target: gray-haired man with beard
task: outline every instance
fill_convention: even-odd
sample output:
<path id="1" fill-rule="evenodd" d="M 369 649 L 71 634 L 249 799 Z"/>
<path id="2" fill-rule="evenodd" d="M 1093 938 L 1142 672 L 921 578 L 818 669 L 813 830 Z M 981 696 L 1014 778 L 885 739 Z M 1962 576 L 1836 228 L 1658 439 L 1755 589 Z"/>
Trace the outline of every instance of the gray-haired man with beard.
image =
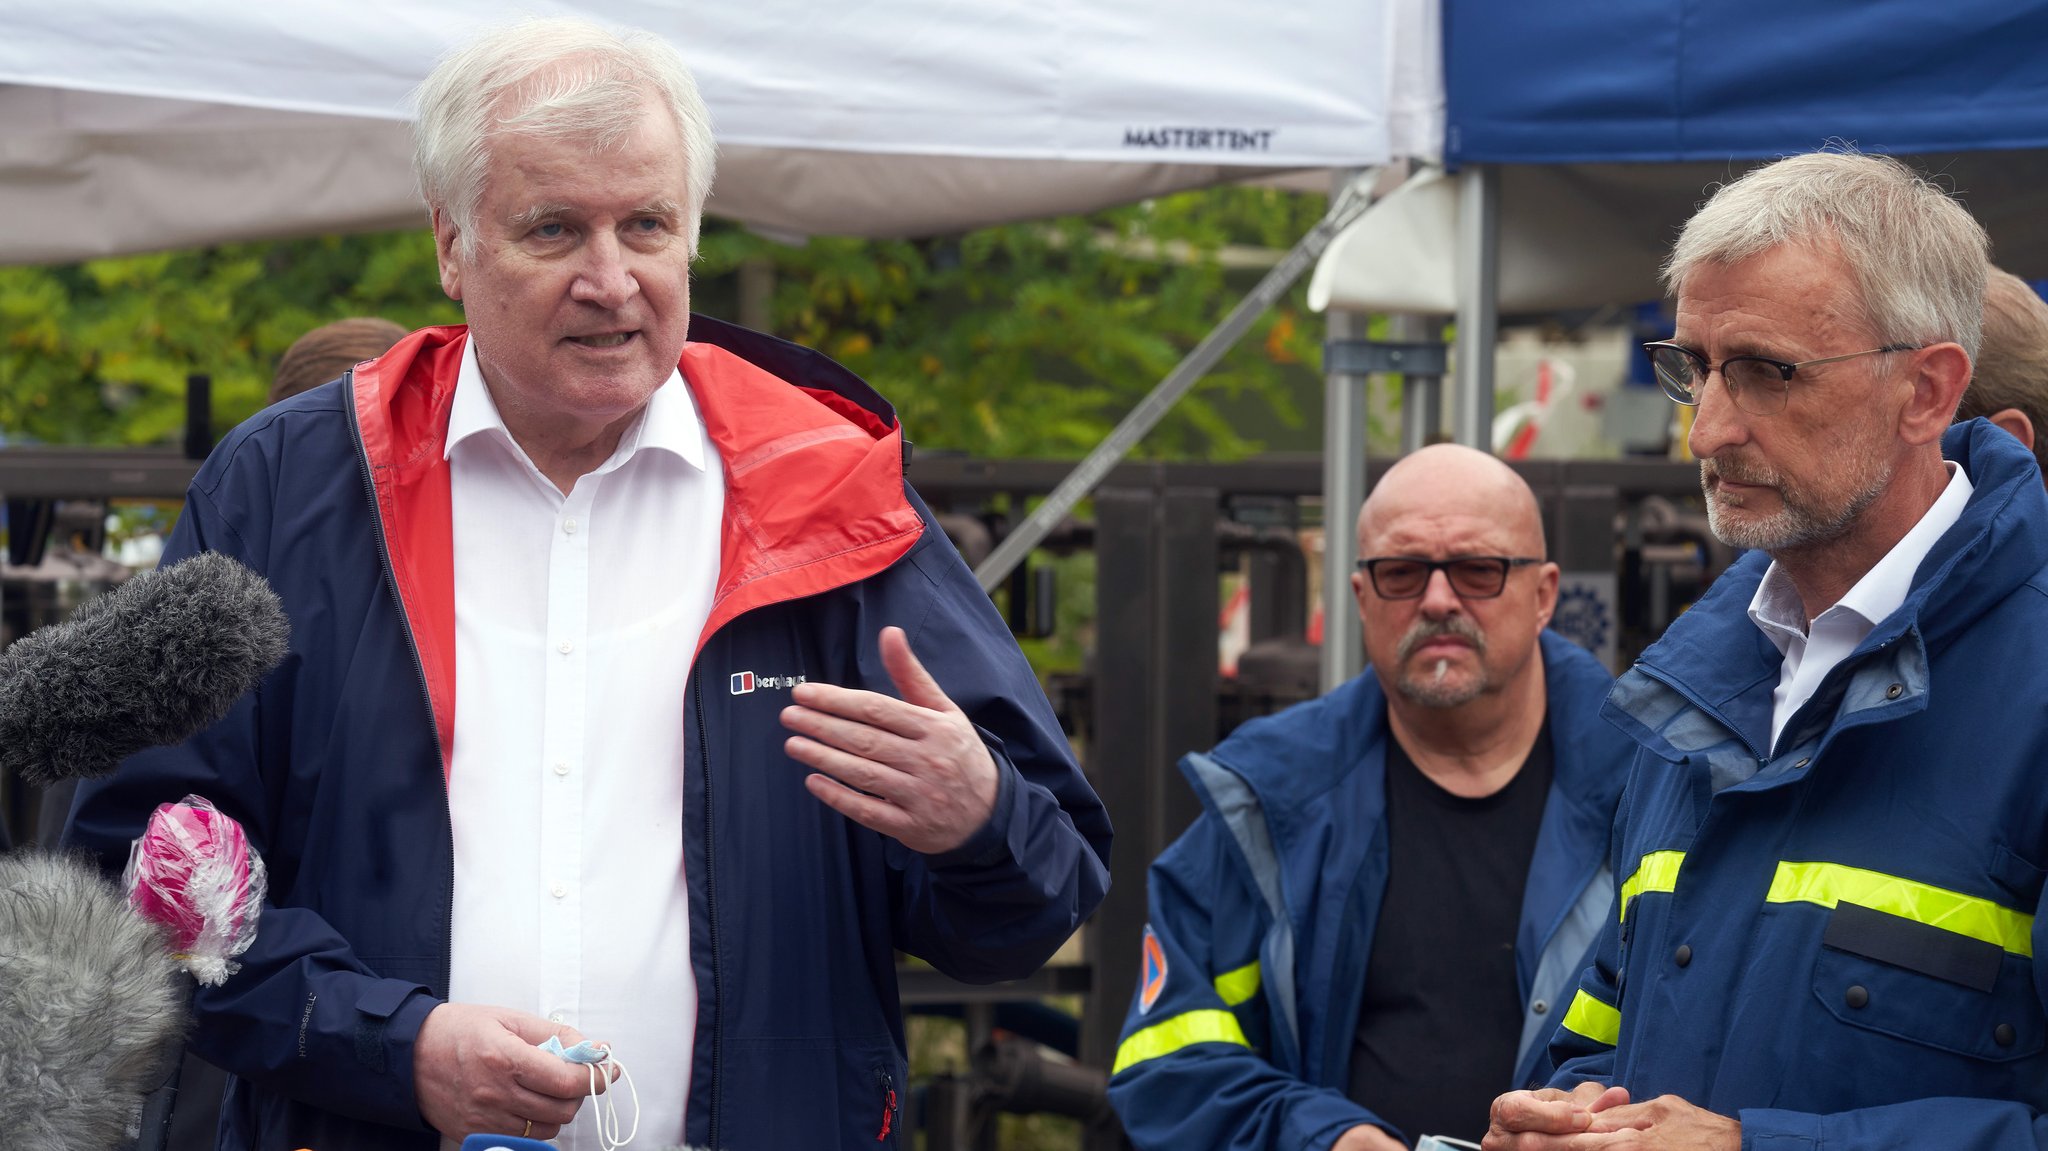
<path id="1" fill-rule="evenodd" d="M 1443 444 L 1400 460 L 1374 490 L 1359 519 L 1360 569 L 1352 578 L 1372 670 L 1320 699 L 1244 726 L 1212 751 L 1182 762 L 1207 811 L 1152 867 L 1144 972 L 1115 1063 L 1110 1096 L 1136 1146 L 1393 1151 L 1428 1133 L 1476 1140 L 1500 1085 L 1526 1085 L 1547 1074 L 1543 1046 L 1577 966 L 1612 907 L 1613 885 L 1602 859 L 1626 760 L 1626 741 L 1597 715 L 1612 680 L 1587 653 L 1545 630 L 1557 598 L 1558 568 L 1545 560 L 1540 510 L 1528 486 L 1496 458 Z"/>
<path id="2" fill-rule="evenodd" d="M 1621 897 L 1551 1049 L 1561 1065 L 1551 1089 L 1508 1093 L 1495 1103 L 1487 1151 L 1888 1151 L 1920 1147 L 2039 1151 L 2048 1145 L 2048 719 L 2048 509 L 2036 460 L 2011 436 L 1980 419 L 1949 427 L 1980 350 L 1988 236 L 1942 186 L 1892 158 L 1826 151 L 1783 159 L 1726 184 L 1683 228 L 1664 273 L 1676 302 L 1674 338 L 1646 348 L 1669 396 L 1698 410 L 1689 434 L 1716 536 L 1755 551 L 1737 562 L 1619 679 L 1606 711 L 1638 743 L 1611 849 Z"/>

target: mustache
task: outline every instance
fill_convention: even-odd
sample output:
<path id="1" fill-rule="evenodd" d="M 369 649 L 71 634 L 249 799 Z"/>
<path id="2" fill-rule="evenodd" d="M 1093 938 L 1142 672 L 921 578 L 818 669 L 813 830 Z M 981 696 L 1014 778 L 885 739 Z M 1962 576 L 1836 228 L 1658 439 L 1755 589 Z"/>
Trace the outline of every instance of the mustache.
<path id="1" fill-rule="evenodd" d="M 1440 620 L 1418 620 L 1401 639 L 1397 650 L 1398 658 L 1404 662 L 1422 645 L 1435 639 L 1448 636 L 1464 639 L 1472 645 L 1476 653 L 1484 655 L 1486 651 L 1485 635 L 1474 622 L 1464 616 L 1448 616 Z"/>
<path id="2" fill-rule="evenodd" d="M 1740 456 L 1724 455 L 1701 460 L 1702 480 L 1706 483 L 1718 478 L 1741 484 L 1776 487 L 1781 485 L 1781 477 L 1774 469 L 1761 461 L 1746 459 Z"/>

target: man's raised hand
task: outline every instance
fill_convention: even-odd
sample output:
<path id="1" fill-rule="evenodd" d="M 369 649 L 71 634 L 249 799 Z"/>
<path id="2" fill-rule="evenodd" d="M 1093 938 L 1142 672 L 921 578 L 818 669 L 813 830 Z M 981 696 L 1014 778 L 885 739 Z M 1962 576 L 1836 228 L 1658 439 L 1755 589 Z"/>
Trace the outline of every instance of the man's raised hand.
<path id="1" fill-rule="evenodd" d="M 924 854 L 942 853 L 961 846 L 990 819 L 998 793 L 999 772 L 979 733 L 916 659 L 902 628 L 883 628 L 878 642 L 884 666 L 901 697 L 821 683 L 798 684 L 780 720 L 794 734 L 785 742 L 788 755 L 817 772 L 805 779 L 805 786 L 813 795 L 848 818 Z"/>

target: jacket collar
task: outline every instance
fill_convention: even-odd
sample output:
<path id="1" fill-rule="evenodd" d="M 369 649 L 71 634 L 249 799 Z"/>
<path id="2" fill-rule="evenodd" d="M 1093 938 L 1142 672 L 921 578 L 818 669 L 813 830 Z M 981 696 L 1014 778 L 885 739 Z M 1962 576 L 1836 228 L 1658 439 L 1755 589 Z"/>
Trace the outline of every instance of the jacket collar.
<path id="1" fill-rule="evenodd" d="M 1242 725 L 1210 753 L 1212 758 L 1244 778 L 1275 823 L 1276 836 L 1294 813 L 1310 814 L 1323 810 L 1320 800 L 1345 777 L 1363 768 L 1383 769 L 1383 745 L 1388 736 L 1385 696 L 1377 677 L 1370 669 L 1323 696 L 1279 716 L 1263 717 Z M 1545 630 L 1539 639 L 1553 746 L 1566 752 L 1554 757 L 1554 790 L 1605 819 L 1622 784 L 1614 757 L 1576 753 L 1616 741 L 1600 718 L 1600 705 L 1613 678 L 1587 651 L 1553 631 Z"/>
<path id="2" fill-rule="evenodd" d="M 678 367 L 727 472 L 719 578 L 698 650 L 725 624 L 748 610 L 845 586 L 879 573 L 911 550 L 924 528 L 903 484 L 906 443 L 889 404 L 857 377 L 816 352 L 697 315 Z M 392 581 L 419 658 L 446 765 L 454 728 L 454 621 L 449 468 L 444 450 L 467 334 L 462 325 L 421 329 L 350 373 L 350 410 L 366 466 Z"/>
<path id="3" fill-rule="evenodd" d="M 2041 580 L 2048 565 L 2048 497 L 2031 453 L 2014 438 L 1983 419 L 1974 419 L 1950 429 L 1943 440 L 1944 455 L 1966 471 L 1974 488 L 1958 520 L 1934 544 L 1916 570 L 1904 602 L 1876 625 L 1843 665 L 1903 640 L 1930 660 L 2004 598 L 2026 584 Z M 1667 754 L 1692 750 L 1693 735 L 1673 738 L 1676 700 L 1637 682 L 1644 675 L 1670 687 L 1689 705 L 1703 710 L 1730 730 L 1753 733 L 1754 723 L 1731 713 L 1751 711 L 1760 681 L 1775 680 L 1782 656 L 1744 617 L 1770 561 L 1762 552 L 1750 552 L 1725 571 L 1693 609 L 1680 616 L 1616 686 L 1604 714 L 1646 745 Z"/>

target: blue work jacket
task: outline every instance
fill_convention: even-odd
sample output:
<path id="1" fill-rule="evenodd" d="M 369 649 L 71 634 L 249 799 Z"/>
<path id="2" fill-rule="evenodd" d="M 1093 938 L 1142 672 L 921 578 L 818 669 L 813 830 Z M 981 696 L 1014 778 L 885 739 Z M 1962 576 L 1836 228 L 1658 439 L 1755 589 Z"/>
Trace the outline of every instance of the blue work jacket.
<path id="1" fill-rule="evenodd" d="M 1369 671 L 1319 699 L 1246 724 L 1209 753 L 1187 756 L 1180 765 L 1205 805 L 1202 816 L 1151 866 L 1145 976 L 1127 1015 L 1109 1094 L 1134 1144 L 1147 1151 L 1195 1147 L 1236 1151 L 1322 1151 L 1351 1126 L 1385 1123 L 1347 1096 L 1354 1035 L 1390 860 L 1385 818 L 1386 701 L 1376 675 Z M 1628 742 L 1597 716 L 1612 679 L 1589 653 L 1547 631 L 1540 642 L 1555 766 L 1525 889 L 1516 945 L 1517 985 L 1525 1010 L 1514 1088 L 1548 1073 L 1544 1043 L 1613 903 L 1615 889 L 1604 862 L 1609 829 L 1627 763 Z"/>
<path id="2" fill-rule="evenodd" d="M 1978 419 L 1950 430 L 1943 447 L 1975 485 L 1961 517 L 1919 566 L 1908 596 L 1791 716 L 1774 748 L 1769 734 L 1782 656 L 1745 615 L 1769 562 L 1761 553 L 1743 558 L 1615 686 L 1608 713 L 1640 743 L 1611 850 L 1622 899 L 1556 1039 L 1557 1085 L 1593 1080 L 1626 1086 L 1637 1101 L 1668 1094 L 1741 1121 L 1743 1148 L 1769 1151 L 1967 1148 L 1976 1151 L 2035 1151 L 2048 1145 L 2048 972 L 2043 893 L 2048 860 L 2048 504 L 2032 455 L 1997 427 Z"/>
<path id="3" fill-rule="evenodd" d="M 686 1114 L 687 1141 L 728 1151 L 898 1145 L 906 1059 L 894 969 L 899 948 L 967 982 L 1020 977 L 1036 969 L 1098 904 L 1107 886 L 1108 821 L 1004 623 L 902 477 L 905 446 L 892 412 L 867 386 L 822 355 L 696 316 L 680 367 L 728 474 L 723 540 L 712 611 L 674 717 L 686 732 L 684 827 L 692 964 L 700 1000 Z M 196 476 L 166 557 L 220 550 L 268 577 L 294 628 L 286 661 L 218 725 L 183 745 L 137 755 L 109 780 L 81 787 L 68 836 L 117 869 L 154 805 L 196 791 L 244 823 L 269 867 L 271 899 L 238 975 L 197 995 L 193 1050 L 232 1073 L 219 1138 L 223 1150 L 432 1151 L 414 1091 L 414 1045 L 422 1020 L 448 993 L 453 859 L 446 772 L 456 674 L 449 485 L 442 445 L 463 345 L 460 327 L 420 331 L 342 380 L 265 410 L 228 436 Z M 876 645 L 883 626 L 902 625 L 928 670 L 982 732 L 1001 773 L 991 821 L 957 851 L 925 857 L 847 820 L 808 795 L 778 719 L 796 679 L 893 692 Z"/>

